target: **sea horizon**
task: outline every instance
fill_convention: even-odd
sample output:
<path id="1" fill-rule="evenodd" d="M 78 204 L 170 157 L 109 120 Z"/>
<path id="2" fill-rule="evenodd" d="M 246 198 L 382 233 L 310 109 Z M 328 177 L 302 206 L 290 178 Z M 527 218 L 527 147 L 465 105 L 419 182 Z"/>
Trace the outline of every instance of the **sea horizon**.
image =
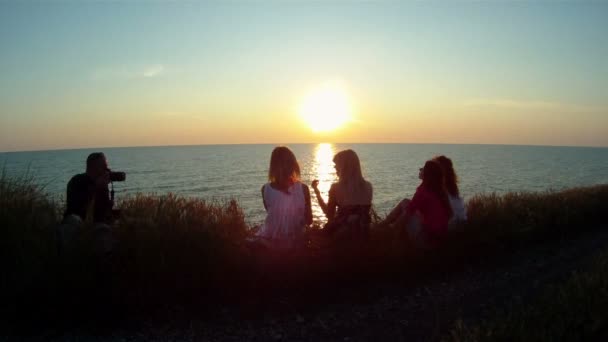
<path id="1" fill-rule="evenodd" d="M 508 192 L 560 190 L 565 188 L 608 183 L 608 148 L 572 146 L 514 145 L 480 144 L 379 143 L 334 144 L 325 143 L 284 144 L 293 150 L 300 164 L 302 182 L 310 186 L 313 179 L 320 179 L 320 191 L 326 200 L 329 186 L 337 180 L 332 160 L 334 154 L 343 149 L 353 149 L 359 155 L 364 175 L 374 186 L 374 206 L 380 214 L 385 214 L 403 198 L 411 197 L 419 184 L 418 169 L 427 160 L 438 155 L 445 155 L 452 159 L 459 178 L 460 189 L 465 201 L 475 195 L 490 193 L 504 194 Z M 126 181 L 114 184 L 118 199 L 142 193 L 160 195 L 171 193 L 181 196 L 225 200 L 236 199 L 242 207 L 248 222 L 259 223 L 265 216 L 259 188 L 266 182 L 270 154 L 275 144 L 208 144 L 204 145 L 184 145 L 90 148 L 2 153 L 0 157 L 3 172 L 9 176 L 28 175 L 50 195 L 60 201 L 64 201 L 66 184 L 73 175 L 84 172 L 84 166 L 87 155 L 92 152 L 105 152 L 111 169 L 128 173 Z M 314 222 L 322 223 L 326 220 L 314 197 L 312 198 Z"/>
<path id="2" fill-rule="evenodd" d="M 197 144 L 141 145 L 110 146 L 94 147 L 74 147 L 42 149 L 32 149 L 4 151 L 0 151 L 0 154 L 7 153 L 34 152 L 66 151 L 85 150 L 113 149 L 128 148 L 151 148 L 174 147 L 220 146 L 238 146 L 242 145 L 277 146 L 302 145 L 332 144 L 347 145 L 357 145 L 361 144 L 370 145 L 443 145 L 466 146 L 503 146 L 526 147 L 545 147 L 568 148 L 587 148 L 608 149 L 608 146 L 598 145 L 562 145 L 540 144 L 512 144 L 490 143 L 458 143 L 436 142 L 338 142 L 322 141 L 320 142 L 299 142 L 277 143 L 211 143 Z"/>

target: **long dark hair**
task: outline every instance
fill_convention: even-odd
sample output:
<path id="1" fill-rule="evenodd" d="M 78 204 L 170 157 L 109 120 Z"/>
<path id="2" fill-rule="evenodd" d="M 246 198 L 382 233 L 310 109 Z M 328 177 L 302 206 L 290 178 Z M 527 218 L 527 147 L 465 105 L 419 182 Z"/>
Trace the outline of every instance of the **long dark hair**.
<path id="1" fill-rule="evenodd" d="M 448 193 L 445 187 L 445 183 L 444 179 L 443 170 L 439 162 L 435 160 L 430 160 L 425 163 L 423 170 L 423 179 L 422 186 L 434 193 L 438 196 L 445 209 L 448 211 L 450 218 L 453 213 L 448 197 Z"/>
<path id="2" fill-rule="evenodd" d="M 287 192 L 289 187 L 294 183 L 300 179 L 300 168 L 296 158 L 292 151 L 288 148 L 284 146 L 278 146 L 272 151 L 268 175 L 268 180 L 278 186 L 280 191 Z"/>
<path id="3" fill-rule="evenodd" d="M 459 197 L 458 179 L 453 166 L 452 160 L 443 155 L 434 158 L 434 160 L 438 161 L 442 168 L 444 173 L 444 180 L 446 189 L 449 194 L 455 197 Z"/>

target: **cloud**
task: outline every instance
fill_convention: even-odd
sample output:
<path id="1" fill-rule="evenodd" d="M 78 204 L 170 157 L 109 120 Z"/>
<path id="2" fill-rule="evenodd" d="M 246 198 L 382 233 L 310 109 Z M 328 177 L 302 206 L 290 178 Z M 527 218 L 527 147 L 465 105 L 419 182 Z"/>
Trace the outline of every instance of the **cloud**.
<path id="1" fill-rule="evenodd" d="M 485 99 L 471 99 L 463 102 L 462 105 L 466 107 L 482 107 L 484 108 L 491 107 L 499 109 L 522 110 L 540 111 L 563 112 L 590 113 L 595 113 L 606 112 L 607 108 L 605 107 L 556 102 L 546 101 L 531 101 L 508 99 Z"/>
<path id="2" fill-rule="evenodd" d="M 164 66 L 159 64 L 160 65 L 153 65 L 148 67 L 144 70 L 143 71 L 142 76 L 147 78 L 159 76 L 163 73 L 165 69 Z"/>
<path id="3" fill-rule="evenodd" d="M 149 78 L 153 78 L 165 75 L 167 71 L 166 67 L 161 64 L 148 64 L 150 65 L 136 66 L 123 66 L 103 67 L 95 69 L 91 74 L 91 79 L 99 81 L 110 80 L 127 80 Z"/>

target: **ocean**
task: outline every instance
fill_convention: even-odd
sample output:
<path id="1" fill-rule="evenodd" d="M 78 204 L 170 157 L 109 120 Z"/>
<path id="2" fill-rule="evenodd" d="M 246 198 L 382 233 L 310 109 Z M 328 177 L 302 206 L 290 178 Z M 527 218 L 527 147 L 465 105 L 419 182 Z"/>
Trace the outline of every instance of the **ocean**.
<path id="1" fill-rule="evenodd" d="M 608 148 L 488 145 L 405 144 L 294 144 L 289 146 L 298 158 L 302 173 L 302 181 L 309 185 L 313 179 L 320 179 L 319 187 L 326 200 L 330 184 L 336 180 L 332 159 L 334 154 L 343 149 L 352 149 L 359 155 L 364 175 L 374 186 L 374 207 L 379 214 L 384 215 L 402 198 L 411 197 L 419 184 L 418 171 L 429 158 L 442 154 L 452 159 L 460 182 L 460 190 L 465 200 L 476 194 L 555 190 L 571 187 L 608 183 Z M 270 155 L 275 145 L 202 145 L 197 146 L 135 147 L 0 153 L 0 165 L 8 175 L 26 175 L 33 178 L 51 196 L 60 201 L 64 200 L 67 181 L 75 174 L 84 172 L 87 154 L 98 151 L 105 152 L 111 169 L 128 173 L 126 181 L 114 184 L 117 200 L 140 193 L 165 194 L 169 193 L 212 200 L 236 199 L 243 208 L 247 222 L 253 225 L 261 222 L 265 216 L 260 189 L 266 181 Z M 312 199 L 314 220 L 319 223 L 326 221 L 313 195 Z"/>

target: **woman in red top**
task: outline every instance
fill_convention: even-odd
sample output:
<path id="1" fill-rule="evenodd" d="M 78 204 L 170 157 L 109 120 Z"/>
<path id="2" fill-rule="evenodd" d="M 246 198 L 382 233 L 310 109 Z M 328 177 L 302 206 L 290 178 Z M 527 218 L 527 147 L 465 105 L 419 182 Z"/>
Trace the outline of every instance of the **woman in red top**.
<path id="1" fill-rule="evenodd" d="M 449 220 L 452 215 L 452 210 L 450 205 L 448 195 L 444 183 L 444 175 L 440 164 L 434 160 L 430 160 L 425 163 L 424 168 L 420 168 L 419 177 L 422 181 L 411 200 L 405 199 L 389 214 L 382 224 L 393 224 L 399 227 L 405 226 L 408 234 L 411 239 L 421 247 L 433 247 L 442 242 L 447 234 Z"/>

